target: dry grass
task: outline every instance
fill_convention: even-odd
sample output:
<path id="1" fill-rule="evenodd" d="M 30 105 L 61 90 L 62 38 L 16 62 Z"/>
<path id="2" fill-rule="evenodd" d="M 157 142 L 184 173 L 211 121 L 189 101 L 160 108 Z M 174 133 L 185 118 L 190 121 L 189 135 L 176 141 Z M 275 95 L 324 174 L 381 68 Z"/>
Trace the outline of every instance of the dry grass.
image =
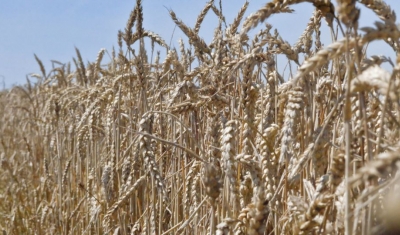
<path id="1" fill-rule="evenodd" d="M 382 40 L 388 43 L 395 53 L 399 53 L 400 33 L 394 13 L 386 3 L 380 0 L 337 0 L 337 12 L 329 0 L 274 0 L 244 19 L 248 3 L 242 6 L 233 22 L 226 24 L 220 4 L 209 1 L 200 13 L 193 28 L 185 24 L 171 9 L 170 17 L 188 37 L 189 46 L 180 41 L 180 49 L 170 48 L 160 36 L 143 28 L 142 4 L 138 1 L 129 18 L 125 29 L 118 34 L 119 51 L 112 51 L 112 61 L 105 66 L 101 66 L 105 51 L 101 50 L 95 62 L 84 64 L 78 49 L 74 62 L 76 70 L 72 71 L 68 63 L 47 72 L 37 56 L 41 74 L 33 75 L 39 82 L 0 92 L 0 203 L 0 230 L 5 234 L 336 234 L 395 234 L 400 228 L 393 219 L 399 216 L 399 186 L 397 169 L 400 165 L 400 74 L 400 54 L 394 63 L 388 57 L 366 56 L 368 42 Z M 274 14 L 291 12 L 290 4 L 314 4 L 315 10 L 298 42 L 291 46 L 268 24 L 252 37 L 248 32 Z M 206 14 L 216 14 L 219 21 L 211 43 L 207 44 L 198 33 Z M 359 3 L 371 9 L 383 20 L 368 28 L 358 29 Z M 297 73 L 289 79 L 284 79 L 277 69 L 276 54 L 284 54 L 291 63 L 299 65 Z M 323 47 L 320 41 L 320 33 L 338 36 L 330 45 Z M 156 49 L 154 42 L 168 53 L 163 63 L 157 52 L 154 61 L 152 56 Z M 324 20 L 328 22 L 331 32 L 320 32 L 320 27 Z M 381 68 L 382 63 L 391 63 L 394 71 L 388 72 Z M 130 48 L 135 42 L 140 47 L 135 51 Z M 146 47 L 144 38 L 151 41 L 151 47 Z"/>

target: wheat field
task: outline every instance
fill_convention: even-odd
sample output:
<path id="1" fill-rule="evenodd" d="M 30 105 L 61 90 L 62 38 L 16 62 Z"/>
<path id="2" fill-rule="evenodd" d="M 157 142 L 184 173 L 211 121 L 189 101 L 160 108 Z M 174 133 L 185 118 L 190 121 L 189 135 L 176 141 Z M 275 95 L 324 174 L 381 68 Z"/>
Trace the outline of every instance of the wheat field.
<path id="1" fill-rule="evenodd" d="M 244 3 L 233 22 L 226 22 L 220 2 L 211 0 L 201 10 L 194 26 L 186 25 L 173 10 L 169 9 L 171 20 L 187 37 L 187 43 L 180 41 L 179 48 L 170 48 L 160 35 L 143 28 L 142 0 L 137 0 L 124 29 L 118 32 L 118 47 L 112 51 L 100 50 L 96 60 L 85 64 L 78 49 L 72 62 L 47 71 L 40 59 L 35 56 L 41 71 L 32 75 L 25 85 L 0 92 L 0 229 L 4 235 L 35 234 L 343 234 L 400 234 L 400 176 L 396 172 L 400 164 L 400 31 L 394 10 L 382 0 L 273 0 L 254 13 L 247 13 L 248 2 Z M 293 4 L 312 4 L 315 9 L 307 25 L 295 44 L 291 45 L 266 20 L 274 14 L 290 13 Z M 376 55 L 367 56 L 369 43 L 377 40 L 387 43 L 398 58 Z M 370 27 L 358 28 L 361 5 L 372 10 L 381 20 Z M 278 72 L 277 55 L 281 55 L 297 70 L 286 77 Z M 218 16 L 218 26 L 210 29 L 202 23 L 208 13 Z M 213 40 L 207 44 L 199 33 L 201 27 L 214 32 Z M 321 34 L 330 35 L 331 43 L 325 46 L 321 44 Z M 111 62 L 102 62 L 106 53 L 110 54 Z M 328 30 L 322 31 L 321 24 L 328 24 Z M 161 58 L 160 50 L 167 51 L 165 58 Z"/>

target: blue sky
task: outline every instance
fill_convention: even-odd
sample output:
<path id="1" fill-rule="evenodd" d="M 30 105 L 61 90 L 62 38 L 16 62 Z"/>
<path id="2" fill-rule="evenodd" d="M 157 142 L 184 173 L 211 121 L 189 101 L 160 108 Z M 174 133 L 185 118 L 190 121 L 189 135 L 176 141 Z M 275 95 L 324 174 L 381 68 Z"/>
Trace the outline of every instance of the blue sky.
<path id="1" fill-rule="evenodd" d="M 77 0 L 73 1 L 57 0 L 2 0 L 0 4 L 0 88 L 25 83 L 27 74 L 41 72 L 34 58 L 34 52 L 43 62 L 48 72 L 51 68 L 51 60 L 55 60 L 65 63 L 70 62 L 76 56 L 74 48 L 77 47 L 80 51 L 84 61 L 94 61 L 101 48 L 106 48 L 110 53 L 113 46 L 117 47 L 117 32 L 125 27 L 129 15 L 135 4 L 135 0 L 120 0 L 116 1 L 104 0 Z M 167 8 L 175 11 L 176 15 L 192 28 L 195 23 L 197 16 L 207 1 L 203 0 L 143 0 L 144 28 L 159 34 L 166 42 L 179 47 L 178 38 L 187 38 L 175 26 L 168 13 Z M 276 27 L 284 40 L 294 43 L 304 30 L 313 10 L 311 4 L 305 3 L 291 7 L 296 11 L 292 14 L 281 14 L 270 18 L 266 21 Z M 218 20 L 211 11 L 207 16 L 199 32 L 206 42 L 210 42 Z M 223 5 L 223 10 L 227 23 L 231 23 L 240 8 L 244 4 L 244 0 L 224 0 Z M 383 43 L 372 43 L 370 54 L 394 56 L 389 47 Z M 362 8 L 361 26 L 371 26 L 378 18 L 369 10 Z M 250 0 L 250 4 L 245 16 L 257 10 L 268 1 Z M 400 0 L 386 0 L 393 10 L 400 9 Z M 326 44 L 330 43 L 330 34 L 325 26 L 322 32 Z"/>

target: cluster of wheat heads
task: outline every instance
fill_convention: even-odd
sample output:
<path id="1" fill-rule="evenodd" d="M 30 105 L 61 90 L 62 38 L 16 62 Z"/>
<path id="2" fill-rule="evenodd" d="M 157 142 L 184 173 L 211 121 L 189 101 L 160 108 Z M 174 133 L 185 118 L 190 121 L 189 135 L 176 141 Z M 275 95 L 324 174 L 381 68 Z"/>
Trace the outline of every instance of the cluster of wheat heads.
<path id="1" fill-rule="evenodd" d="M 101 66 L 105 50 L 101 50 L 96 61 L 85 65 L 78 50 L 74 62 L 76 69 L 72 71 L 70 65 L 54 62 L 57 66 L 47 73 L 41 61 L 36 57 L 42 74 L 34 74 L 38 81 L 0 93 L 0 168 L 0 230 L 6 234 L 381 234 L 398 229 L 395 218 L 399 216 L 398 177 L 396 170 L 400 163 L 399 127 L 400 123 L 400 55 L 395 63 L 385 56 L 366 56 L 368 43 L 374 40 L 383 40 L 398 54 L 400 31 L 395 24 L 395 12 L 382 0 L 338 0 L 335 8 L 329 0 L 274 0 L 244 19 L 248 3 L 244 4 L 231 24 L 226 24 L 221 5 L 212 1 L 207 3 L 192 28 L 179 19 L 175 12 L 169 10 L 172 20 L 189 37 L 187 46 L 181 41 L 179 49 L 169 48 L 160 36 L 143 28 L 142 3 L 138 0 L 124 29 L 118 33 L 119 50 L 111 52 L 111 62 Z M 249 31 L 274 14 L 291 12 L 290 4 L 314 4 L 315 10 L 298 42 L 291 46 L 267 23 L 252 37 Z M 212 42 L 207 44 L 198 33 L 206 14 L 215 14 L 219 20 Z M 382 19 L 373 27 L 358 29 L 359 10 L 356 3 L 371 9 Z M 278 72 L 276 57 L 279 53 L 285 55 L 290 62 L 299 66 L 296 74 L 287 79 Z M 333 43 L 324 47 L 320 42 L 321 24 L 327 21 Z M 158 53 L 153 57 L 156 46 L 168 52 L 163 60 Z M 380 67 L 382 63 L 389 63 L 394 69 L 389 72 Z"/>

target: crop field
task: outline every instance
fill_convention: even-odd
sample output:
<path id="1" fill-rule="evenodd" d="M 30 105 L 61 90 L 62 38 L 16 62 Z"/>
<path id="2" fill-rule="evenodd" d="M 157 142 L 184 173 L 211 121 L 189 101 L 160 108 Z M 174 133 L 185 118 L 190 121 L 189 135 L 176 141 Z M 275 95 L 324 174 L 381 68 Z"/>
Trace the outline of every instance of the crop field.
<path id="1" fill-rule="evenodd" d="M 118 32 L 118 46 L 112 51 L 100 50 L 96 61 L 84 63 L 79 50 L 70 64 L 57 63 L 50 71 L 36 55 L 39 69 L 25 84 L 0 92 L 0 232 L 5 235 L 34 234 L 40 235 L 51 234 L 252 234 L 400 234 L 400 175 L 396 173 L 400 165 L 400 31 L 394 10 L 383 0 L 273 0 L 255 12 L 246 12 L 249 3 L 245 2 L 232 22 L 226 22 L 220 1 L 208 1 L 199 13 L 195 25 L 186 25 L 172 9 L 168 9 L 172 22 L 188 37 L 174 49 L 156 33 L 143 28 L 143 10 L 141 0 L 137 0 L 124 28 Z M 315 9 L 297 42 L 291 45 L 266 21 L 272 15 L 290 12 L 293 4 L 311 4 Z M 370 8 L 381 20 L 368 27 L 359 27 L 360 5 Z M 396 54 L 396 58 L 370 54 L 368 45 L 374 41 L 383 41 Z M 210 28 L 202 22 L 208 14 L 214 14 L 218 19 L 217 28 Z M 292 67 L 285 77 L 278 68 L 278 56 Z M 213 40 L 207 44 L 199 33 L 200 28 L 214 32 Z M 321 34 L 327 34 L 331 40 L 326 46 L 321 43 Z M 108 53 L 111 59 L 108 63 L 102 60 Z M 321 24 L 328 24 L 327 30 L 321 31 Z"/>

